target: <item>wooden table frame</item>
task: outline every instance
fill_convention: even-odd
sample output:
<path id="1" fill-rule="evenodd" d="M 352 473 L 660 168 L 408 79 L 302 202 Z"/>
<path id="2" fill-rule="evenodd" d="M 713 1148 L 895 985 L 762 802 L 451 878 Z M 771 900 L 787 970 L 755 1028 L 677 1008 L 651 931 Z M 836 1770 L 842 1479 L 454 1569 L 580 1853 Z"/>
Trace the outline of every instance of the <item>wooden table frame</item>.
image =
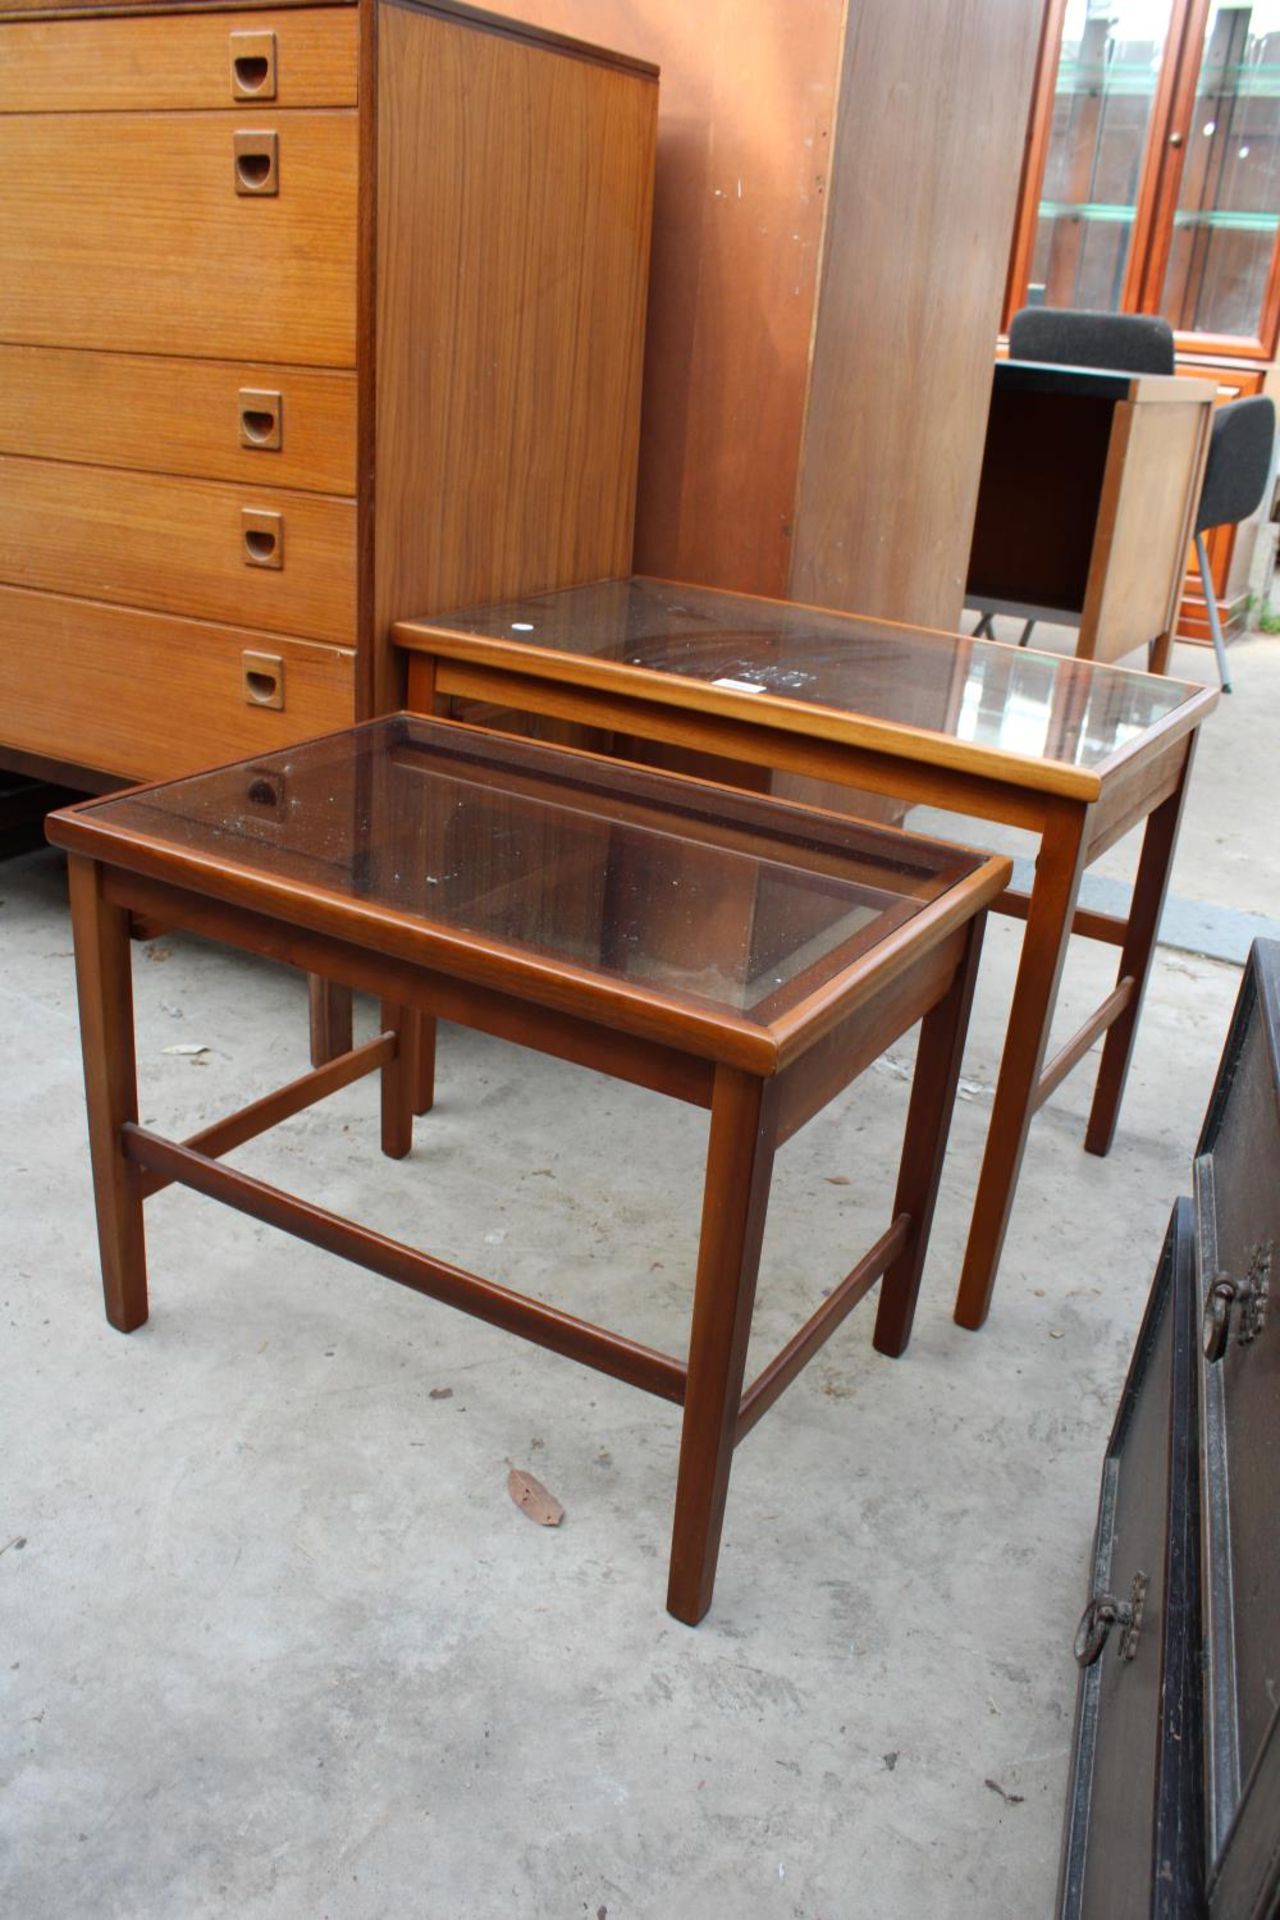
<path id="1" fill-rule="evenodd" d="M 472 700 L 776 770 L 783 770 L 1031 830 L 1041 839 L 1031 892 L 1005 890 L 995 909 L 1025 919 L 1026 928 L 955 1310 L 957 1323 L 976 1331 L 987 1318 L 1032 1117 L 1102 1035 L 1106 1036 L 1084 1143 L 1088 1152 L 1105 1156 L 1112 1143 L 1167 887 L 1199 724 L 1218 701 L 1215 689 L 1200 689 L 1163 721 L 1092 769 L 973 746 L 946 734 L 762 693 L 744 694 L 714 683 L 449 628 L 421 619 L 396 623 L 392 634 L 406 657 L 409 707 L 425 713 L 444 711 L 452 699 Z M 1105 1000 L 1046 1064 L 1051 1022 L 1071 933 L 1120 947 L 1116 985 Z M 1122 837 L 1146 822 L 1128 916 L 1077 909 L 1082 872 Z"/>
<path id="2" fill-rule="evenodd" d="M 683 1407 L 667 1607 L 678 1619 L 696 1625 L 711 1602 L 733 1450 L 879 1278 L 883 1281 L 873 1336 L 879 1352 L 900 1355 L 909 1338 L 957 1084 L 986 908 L 1008 881 L 1009 862 L 990 858 L 769 1025 L 688 1005 L 629 984 L 535 960 L 336 892 L 286 882 L 96 819 L 94 801 L 49 818 L 49 838 L 68 851 L 92 1164 L 107 1319 L 122 1332 L 138 1329 L 149 1315 L 142 1203 L 175 1180 L 386 1277 Z M 674 1358 L 427 1255 L 222 1164 L 219 1157 L 366 1073 L 380 1072 L 382 1151 L 401 1158 L 411 1149 L 414 1113 L 430 1100 L 423 1073 L 436 1018 L 441 1016 L 711 1110 L 688 1360 Z M 129 936 L 138 917 L 349 983 L 380 998 L 383 1032 L 181 1143 L 139 1125 Z M 750 1385 L 743 1381 L 774 1152 L 919 1019 L 923 1023 L 890 1225 Z M 832 847 L 848 829 L 831 821 Z"/>

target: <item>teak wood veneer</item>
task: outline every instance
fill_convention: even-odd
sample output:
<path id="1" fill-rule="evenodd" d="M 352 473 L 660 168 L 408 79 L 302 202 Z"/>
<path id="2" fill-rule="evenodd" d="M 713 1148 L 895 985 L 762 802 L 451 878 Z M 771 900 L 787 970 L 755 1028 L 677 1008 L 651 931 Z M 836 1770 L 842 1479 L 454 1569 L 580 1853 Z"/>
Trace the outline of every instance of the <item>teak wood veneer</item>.
<path id="1" fill-rule="evenodd" d="M 654 68 L 446 0 L 363 0 L 331 5 L 90 4 L 64 7 L 0 0 L 0 766 L 102 783 L 170 775 L 344 725 L 391 703 L 387 628 L 396 614 L 597 577 L 630 565 L 657 100 Z"/>
<path id="2" fill-rule="evenodd" d="M 879 1278 L 875 1345 L 899 1355 L 909 1338 L 960 1066 L 985 909 L 1008 880 L 1009 863 L 720 788 L 406 715 L 270 757 L 52 815 L 49 837 L 68 850 L 92 1157 L 107 1318 L 125 1332 L 148 1318 L 143 1200 L 176 1180 L 380 1274 L 683 1407 L 668 1595 L 670 1612 L 694 1625 L 710 1606 L 733 1450 Z M 382 1150 L 401 1159 L 432 1096 L 425 1069 L 439 1015 L 711 1110 L 688 1356 L 666 1354 L 397 1242 L 222 1164 L 222 1155 L 364 1073 L 380 1072 Z M 129 931 L 138 914 L 375 991 L 384 1008 L 381 1034 L 181 1143 L 138 1124 Z M 890 1224 L 749 1386 L 743 1382 L 774 1151 L 918 1020 L 923 1023 Z M 684 965 L 712 922 L 722 942 L 715 979 Z M 690 861 L 699 871 L 685 923 L 672 920 L 667 906 Z M 463 833 L 468 857 L 450 856 L 453 832 Z"/>
<path id="3" fill-rule="evenodd" d="M 1032 1117 L 1066 1076 L 1106 1036 L 1084 1145 L 1103 1156 L 1113 1139 L 1168 882 L 1199 726 L 1218 700 L 1215 691 L 853 615 L 636 578 L 433 619 L 398 622 L 394 635 L 407 660 L 408 705 L 426 714 L 473 702 L 499 727 L 520 713 L 591 728 L 620 754 L 638 756 L 640 742 L 735 763 L 741 773 L 796 775 L 1031 830 L 1039 841 L 1031 892 L 1006 891 L 996 907 L 1027 922 L 956 1306 L 957 1321 L 976 1330 L 987 1317 Z M 1120 947 L 1116 987 L 1052 1058 L 1047 1052 L 1060 978 L 1072 933 Z M 1129 912 L 1123 916 L 1076 908 L 1081 876 L 1111 845 L 1141 825 L 1143 836 Z M 992 704 L 989 731 L 963 719 L 969 693 Z M 1041 746 L 1017 744 L 1029 703 L 1044 728 Z"/>
<path id="4" fill-rule="evenodd" d="M 1076 627 L 1078 656 L 1109 663 L 1146 648 L 1153 671 L 1166 672 L 1178 621 L 1185 565 L 1207 457 L 1215 396 L 1213 385 L 1172 376 L 1139 376 L 1018 361 L 996 361 L 966 586 L 968 605 Z"/>

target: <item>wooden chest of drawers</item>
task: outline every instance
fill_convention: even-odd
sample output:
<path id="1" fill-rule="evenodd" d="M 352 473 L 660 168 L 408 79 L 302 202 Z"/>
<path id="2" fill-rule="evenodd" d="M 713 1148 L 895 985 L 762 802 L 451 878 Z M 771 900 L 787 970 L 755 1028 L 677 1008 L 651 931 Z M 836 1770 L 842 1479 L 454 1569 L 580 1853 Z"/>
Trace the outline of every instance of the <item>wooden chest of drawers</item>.
<path id="1" fill-rule="evenodd" d="M 164 775 L 286 743 L 399 702 L 387 632 L 392 618 L 622 573 L 630 564 L 657 94 L 654 69 L 441 0 L 355 0 L 355 4 L 52 7 L 0 0 L 0 765 L 94 783 Z"/>

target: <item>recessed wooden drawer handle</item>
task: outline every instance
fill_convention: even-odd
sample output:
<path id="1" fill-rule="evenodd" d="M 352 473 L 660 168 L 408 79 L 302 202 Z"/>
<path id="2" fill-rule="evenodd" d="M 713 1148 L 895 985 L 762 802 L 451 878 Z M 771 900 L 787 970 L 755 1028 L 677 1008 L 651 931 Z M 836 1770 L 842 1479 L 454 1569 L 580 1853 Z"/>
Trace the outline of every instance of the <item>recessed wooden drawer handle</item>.
<path id="1" fill-rule="evenodd" d="M 234 31 L 230 32 L 231 87 L 235 99 L 274 99 L 276 95 L 276 36 L 272 30 Z"/>
<path id="2" fill-rule="evenodd" d="M 282 396 L 279 391 L 247 389 L 240 389 L 238 397 L 240 445 L 256 450 L 279 450 L 282 445 Z"/>
<path id="3" fill-rule="evenodd" d="M 236 192 L 242 195 L 273 196 L 279 193 L 278 134 L 274 131 L 240 131 L 233 134 L 233 145 Z"/>
<path id="4" fill-rule="evenodd" d="M 285 707 L 284 661 L 280 656 L 247 650 L 242 653 L 242 681 L 245 701 L 251 705 L 281 710 Z"/>
<path id="5" fill-rule="evenodd" d="M 283 516 L 280 512 L 249 509 L 241 509 L 241 519 L 244 561 L 246 565 L 278 570 L 284 566 L 284 535 Z"/>

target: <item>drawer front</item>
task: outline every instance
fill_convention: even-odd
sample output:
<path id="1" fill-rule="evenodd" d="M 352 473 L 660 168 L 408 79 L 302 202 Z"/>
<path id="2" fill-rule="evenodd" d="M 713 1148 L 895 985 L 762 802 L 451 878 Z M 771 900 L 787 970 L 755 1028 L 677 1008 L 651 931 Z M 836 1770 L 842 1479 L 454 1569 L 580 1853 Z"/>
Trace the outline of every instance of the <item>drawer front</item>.
<path id="1" fill-rule="evenodd" d="M 356 481 L 356 375 L 266 364 L 184 360 L 0 344 L 0 453 L 351 495 Z"/>
<path id="2" fill-rule="evenodd" d="M 353 646 L 355 638 L 356 508 L 350 502 L 314 495 L 0 457 L 0 581 L 289 633 Z"/>
<path id="3" fill-rule="evenodd" d="M 278 112 L 270 107 L 233 114 L 0 115 L 0 205 L 3 209 L 5 271 L 0 280 L 0 337 L 12 342 L 350 367 L 355 362 L 356 114 L 351 110 Z"/>
<path id="4" fill-rule="evenodd" d="M 0 587 L 0 745 L 136 779 L 170 777 L 273 749 L 352 723 L 354 655 L 346 650 Z M 258 704 L 278 694 L 281 706 Z"/>
<path id="5" fill-rule="evenodd" d="M 0 113 L 114 110 L 233 108 L 272 102 L 280 106 L 345 106 L 356 102 L 357 18 L 353 7 L 198 15 L 163 14 L 131 19 L 40 20 L 0 26 Z"/>

